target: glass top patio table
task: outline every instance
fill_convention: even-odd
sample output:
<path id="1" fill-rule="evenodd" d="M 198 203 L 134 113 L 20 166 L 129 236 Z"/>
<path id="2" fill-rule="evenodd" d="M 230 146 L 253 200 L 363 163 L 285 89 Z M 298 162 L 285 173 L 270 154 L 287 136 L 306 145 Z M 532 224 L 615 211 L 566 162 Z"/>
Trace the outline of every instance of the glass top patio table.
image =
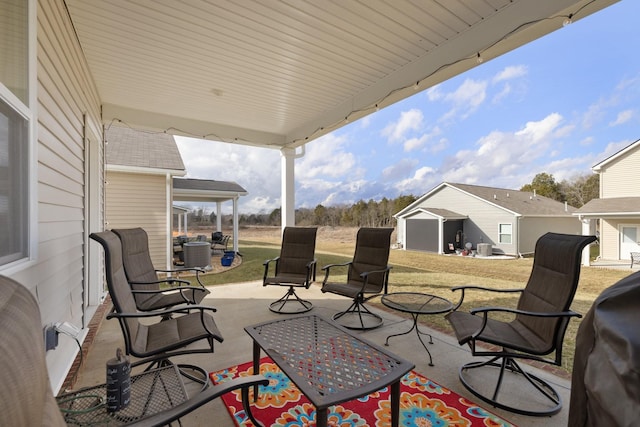
<path id="1" fill-rule="evenodd" d="M 323 427 L 327 425 L 327 410 L 329 406 L 348 401 L 364 396 L 391 385 L 391 417 L 393 427 L 398 426 L 400 379 L 416 365 L 411 363 L 356 335 L 352 332 L 323 317 L 315 315 L 304 315 L 277 320 L 246 327 L 245 331 L 252 337 L 254 343 L 253 354 L 253 362 L 254 372 L 259 372 L 260 350 L 264 351 L 292 381 L 316 408 L 316 426 Z M 257 396 L 256 389 L 253 396 Z"/>

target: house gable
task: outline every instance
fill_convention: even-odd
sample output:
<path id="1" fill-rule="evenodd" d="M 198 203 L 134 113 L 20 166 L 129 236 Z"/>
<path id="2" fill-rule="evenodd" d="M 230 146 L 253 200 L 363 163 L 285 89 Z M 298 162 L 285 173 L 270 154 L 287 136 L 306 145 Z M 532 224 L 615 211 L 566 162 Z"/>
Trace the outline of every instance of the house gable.
<path id="1" fill-rule="evenodd" d="M 600 198 L 631 197 L 640 197 L 640 192 L 637 180 L 637 174 L 640 169 L 640 140 L 636 141 L 605 160 L 597 164 L 592 168 L 595 172 L 600 174 Z"/>

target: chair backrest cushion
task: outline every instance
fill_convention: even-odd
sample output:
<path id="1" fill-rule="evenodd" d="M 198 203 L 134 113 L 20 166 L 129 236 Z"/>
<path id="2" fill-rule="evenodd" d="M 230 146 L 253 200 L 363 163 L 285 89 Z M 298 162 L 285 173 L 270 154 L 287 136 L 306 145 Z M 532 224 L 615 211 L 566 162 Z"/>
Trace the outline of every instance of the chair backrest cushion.
<path id="1" fill-rule="evenodd" d="M 118 236 L 110 230 L 97 233 L 91 233 L 90 238 L 100 243 L 104 247 L 105 261 L 105 272 L 108 289 L 114 306 L 114 310 L 118 313 L 134 313 L 138 312 L 136 304 L 124 271 L 121 242 Z M 127 353 L 136 354 L 146 347 L 146 334 L 147 328 L 139 322 L 137 318 L 130 318 L 120 322 L 123 331 Z"/>
<path id="2" fill-rule="evenodd" d="M 119 237 L 122 248 L 122 259 L 126 277 L 129 282 L 138 282 L 134 285 L 132 285 L 133 289 L 142 290 L 156 290 L 160 289 L 159 284 L 154 284 L 142 285 L 138 283 L 151 282 L 156 282 L 158 277 L 150 255 L 148 240 L 148 235 L 144 229 L 139 228 L 121 229 L 113 229 L 112 231 Z M 150 295 L 136 294 L 134 297 L 140 307 L 144 306 L 146 301 L 154 297 Z"/>
<path id="3" fill-rule="evenodd" d="M 276 271 L 276 275 L 285 275 L 289 274 L 302 275 L 307 275 L 307 265 L 310 261 L 314 260 L 317 230 L 317 227 L 284 227 L 281 250 Z"/>
<path id="4" fill-rule="evenodd" d="M 3 365 L 0 375 L 0 408 L 1 424 L 8 426 L 66 426 L 51 390 L 46 363 L 42 328 L 39 307 L 33 295 L 25 287 L 14 280 L 0 275 L 0 349 Z"/>
<path id="5" fill-rule="evenodd" d="M 569 309 L 574 297 L 578 284 L 580 273 L 582 249 L 595 240 L 595 236 L 589 236 L 547 233 L 538 239 L 536 244 L 532 271 L 526 286 L 519 300 L 517 308 L 525 311 L 546 312 L 561 312 Z M 542 338 L 549 350 L 555 343 L 559 327 L 566 319 L 536 317 L 520 315 L 515 320 Z"/>
<path id="6" fill-rule="evenodd" d="M 348 273 L 348 283 L 362 283 L 363 279 L 359 275 L 364 272 L 385 269 L 388 264 L 391 236 L 394 228 L 360 228 L 357 233 L 355 251 L 351 266 Z M 384 284 L 386 275 L 380 274 L 374 274 L 369 277 L 368 282 L 369 287 L 377 285 L 381 291 Z"/>

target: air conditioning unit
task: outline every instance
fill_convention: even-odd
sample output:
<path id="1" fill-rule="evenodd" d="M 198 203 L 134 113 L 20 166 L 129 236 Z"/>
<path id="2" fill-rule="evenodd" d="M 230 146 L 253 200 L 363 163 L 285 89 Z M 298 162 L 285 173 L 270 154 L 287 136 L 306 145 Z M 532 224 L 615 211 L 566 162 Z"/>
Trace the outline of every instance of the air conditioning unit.
<path id="1" fill-rule="evenodd" d="M 485 256 L 487 257 L 492 255 L 492 245 L 488 243 L 480 243 L 478 244 L 477 245 L 477 254 L 480 256 Z"/>

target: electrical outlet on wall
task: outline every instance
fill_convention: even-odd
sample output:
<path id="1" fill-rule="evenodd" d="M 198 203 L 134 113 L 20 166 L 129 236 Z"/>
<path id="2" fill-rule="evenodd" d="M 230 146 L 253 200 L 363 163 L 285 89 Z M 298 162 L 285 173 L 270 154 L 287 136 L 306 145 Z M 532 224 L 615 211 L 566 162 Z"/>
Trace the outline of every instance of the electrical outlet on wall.
<path id="1" fill-rule="evenodd" d="M 58 333 L 57 328 L 53 325 L 49 325 L 44 328 L 44 332 L 45 351 L 53 350 L 57 347 L 58 343 Z"/>

